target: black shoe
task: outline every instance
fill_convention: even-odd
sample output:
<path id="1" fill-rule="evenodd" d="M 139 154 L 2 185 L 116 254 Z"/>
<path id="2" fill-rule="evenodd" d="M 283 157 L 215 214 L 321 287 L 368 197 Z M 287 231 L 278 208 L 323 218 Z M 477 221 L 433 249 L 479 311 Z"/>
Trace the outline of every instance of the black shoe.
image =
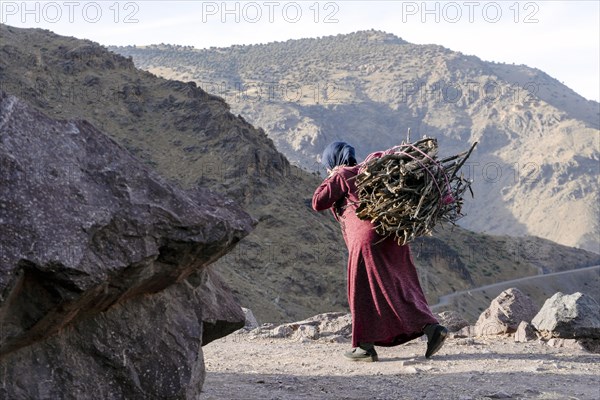
<path id="1" fill-rule="evenodd" d="M 373 362 L 378 361 L 378 357 L 377 353 L 374 348 L 366 349 L 367 350 L 360 348 L 362 347 L 358 347 L 351 350 L 343 354 L 345 357 L 353 361 L 360 361 Z"/>
<path id="2" fill-rule="evenodd" d="M 437 324 L 426 325 L 425 331 L 428 338 L 427 349 L 425 355 L 426 358 L 430 358 L 434 354 L 441 348 L 448 334 L 448 330 L 444 326 Z"/>

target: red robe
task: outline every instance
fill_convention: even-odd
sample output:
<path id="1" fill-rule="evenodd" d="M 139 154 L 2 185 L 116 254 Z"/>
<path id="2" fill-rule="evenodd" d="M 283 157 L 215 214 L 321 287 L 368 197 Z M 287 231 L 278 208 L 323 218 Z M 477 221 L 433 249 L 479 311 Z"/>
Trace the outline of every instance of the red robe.
<path id="1" fill-rule="evenodd" d="M 393 237 L 384 238 L 376 233 L 370 221 L 361 220 L 354 214 L 359 200 L 353 177 L 358 173 L 358 167 L 340 167 L 316 189 L 312 201 L 313 208 L 318 211 L 333 208 L 335 217 L 340 223 L 349 254 L 347 270 L 348 284 L 348 300 L 352 317 L 352 346 L 357 347 L 364 342 L 372 342 L 379 346 L 392 346 L 401 344 L 423 335 L 423 329 L 426 324 L 438 322 L 430 310 L 420 284 L 408 245 L 399 246 Z"/>

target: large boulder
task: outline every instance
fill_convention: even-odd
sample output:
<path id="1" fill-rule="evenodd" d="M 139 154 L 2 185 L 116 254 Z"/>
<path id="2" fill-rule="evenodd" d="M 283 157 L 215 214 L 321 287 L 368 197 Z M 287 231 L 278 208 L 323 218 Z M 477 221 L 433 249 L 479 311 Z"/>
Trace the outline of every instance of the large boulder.
<path id="1" fill-rule="evenodd" d="M 230 201 L 204 190 L 188 192 L 172 185 L 135 159 L 130 153 L 85 121 L 53 121 L 17 98 L 0 92 L 0 366 L 5 384 L 0 389 L 0 399 L 55 398 L 70 399 L 103 398 L 195 398 L 200 391 L 203 379 L 202 344 L 243 327 L 244 315 L 228 290 L 206 266 L 224 254 L 252 229 L 255 221 Z"/>
<path id="2" fill-rule="evenodd" d="M 532 324 L 541 335 L 545 338 L 563 338 L 600 339 L 600 305 L 591 297 L 579 292 L 568 295 L 558 292 L 546 301 L 539 313 L 532 319 Z"/>
<path id="3" fill-rule="evenodd" d="M 535 316 L 536 310 L 535 305 L 531 299 L 516 288 L 511 288 L 504 291 L 493 300 L 488 308 L 480 316 L 475 326 L 475 336 L 497 335 L 515 332 L 521 321 L 529 322 Z"/>

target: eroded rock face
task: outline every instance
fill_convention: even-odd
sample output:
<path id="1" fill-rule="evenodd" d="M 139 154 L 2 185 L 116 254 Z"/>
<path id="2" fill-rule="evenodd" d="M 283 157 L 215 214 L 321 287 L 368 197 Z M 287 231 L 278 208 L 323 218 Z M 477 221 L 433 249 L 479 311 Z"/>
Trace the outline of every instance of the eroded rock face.
<path id="1" fill-rule="evenodd" d="M 11 385 L 0 388 L 1 398 L 148 398 L 152 397 L 189 398 L 200 391 L 203 373 L 201 349 L 203 334 L 208 341 L 243 327 L 244 315 L 218 277 L 204 267 L 224 254 L 253 228 L 254 221 L 231 202 L 207 191 L 187 192 L 173 186 L 141 164 L 112 140 L 84 121 L 55 121 L 34 110 L 17 98 L 0 92 L 0 330 L 0 369 Z M 201 328 L 206 317 L 207 328 Z"/>
<path id="2" fill-rule="evenodd" d="M 558 292 L 546 301 L 539 313 L 532 319 L 532 324 L 541 334 L 544 338 L 591 339 L 600 339 L 600 306 L 592 297 L 578 292 L 573 294 L 568 295 Z"/>
<path id="3" fill-rule="evenodd" d="M 489 308 L 484 311 L 480 316 L 475 326 L 475 334 L 478 336 L 495 335 L 515 332 L 521 321 L 530 322 L 535 315 L 536 309 L 535 305 L 531 299 L 519 290 L 515 288 L 511 288 L 504 291 L 491 302 Z"/>

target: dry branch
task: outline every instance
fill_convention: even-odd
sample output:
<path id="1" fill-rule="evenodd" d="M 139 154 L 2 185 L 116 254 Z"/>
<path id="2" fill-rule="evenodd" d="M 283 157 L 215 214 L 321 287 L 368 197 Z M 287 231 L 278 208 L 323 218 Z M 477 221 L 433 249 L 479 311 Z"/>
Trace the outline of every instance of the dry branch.
<path id="1" fill-rule="evenodd" d="M 400 245 L 408 243 L 417 237 L 430 234 L 436 224 L 443 222 L 455 223 L 462 216 L 463 194 L 467 189 L 473 194 L 470 186 L 471 182 L 458 174 L 459 170 L 470 155 L 477 143 L 474 143 L 468 151 L 441 160 L 437 159 L 438 148 L 437 139 L 426 137 L 414 143 L 404 143 L 387 151 L 381 157 L 364 160 L 356 180 L 360 202 L 356 210 L 357 216 L 361 219 L 371 221 L 380 235 L 387 236 L 394 235 Z"/>

